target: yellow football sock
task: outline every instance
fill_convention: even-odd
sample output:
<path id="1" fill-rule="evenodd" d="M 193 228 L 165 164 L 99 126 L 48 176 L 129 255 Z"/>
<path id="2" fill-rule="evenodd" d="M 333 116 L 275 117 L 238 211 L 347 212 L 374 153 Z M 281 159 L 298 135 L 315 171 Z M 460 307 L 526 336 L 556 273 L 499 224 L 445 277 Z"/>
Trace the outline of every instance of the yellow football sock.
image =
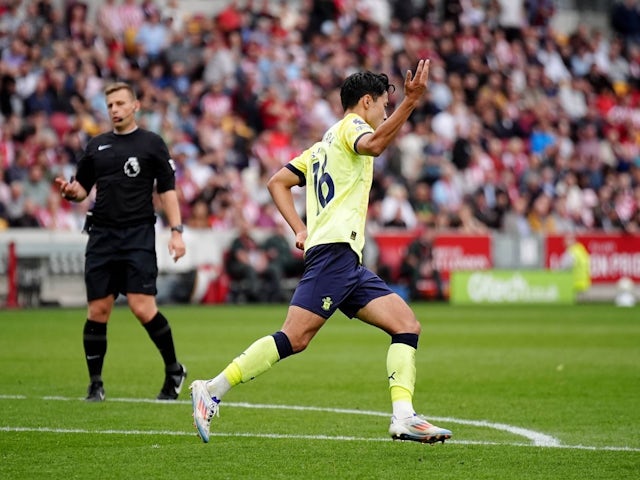
<path id="1" fill-rule="evenodd" d="M 387 370 L 389 381 L 389 385 L 392 397 L 397 397 L 397 399 L 409 399 L 413 396 L 416 377 L 415 359 L 416 349 L 404 343 L 392 343 L 389 348 L 387 358 Z"/>
<path id="2" fill-rule="evenodd" d="M 239 366 L 235 362 L 231 362 L 223 371 L 224 376 L 232 388 L 242 382 L 242 374 Z"/>
<path id="3" fill-rule="evenodd" d="M 403 343 L 392 343 L 389 348 L 387 359 L 387 369 L 389 380 L 390 393 L 392 402 L 393 414 L 396 418 L 406 418 L 415 414 L 412 401 L 414 390 L 416 374 L 415 363 L 415 348 Z"/>
<path id="4" fill-rule="evenodd" d="M 403 387 L 399 386 L 391 386 L 390 389 L 391 398 L 392 402 L 402 401 L 412 403 L 412 395 L 410 391 Z"/>
<path id="5" fill-rule="evenodd" d="M 259 339 L 252 344 L 240 355 L 234 359 L 232 363 L 227 366 L 223 372 L 232 387 L 240 383 L 245 383 L 253 379 L 271 368 L 280 358 L 273 336 L 270 335 Z"/>

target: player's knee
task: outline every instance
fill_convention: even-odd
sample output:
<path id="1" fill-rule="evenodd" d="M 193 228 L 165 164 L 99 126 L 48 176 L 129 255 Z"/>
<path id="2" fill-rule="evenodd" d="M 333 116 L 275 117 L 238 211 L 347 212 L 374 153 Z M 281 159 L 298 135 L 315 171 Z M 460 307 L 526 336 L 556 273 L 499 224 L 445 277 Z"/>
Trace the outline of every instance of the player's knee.
<path id="1" fill-rule="evenodd" d="M 110 315 L 112 308 L 112 302 L 104 299 L 100 299 L 89 302 L 87 315 L 89 319 L 98 322 L 106 322 Z"/>
<path id="2" fill-rule="evenodd" d="M 416 319 L 414 318 L 412 322 L 411 322 L 408 330 L 406 331 L 416 335 L 420 335 L 421 331 L 421 326 L 420 322 Z"/>
<path id="3" fill-rule="evenodd" d="M 107 308 L 103 308 L 95 307 L 88 309 L 87 317 L 93 321 L 101 323 L 105 323 L 108 319 L 111 311 Z"/>
<path id="4" fill-rule="evenodd" d="M 312 337 L 306 336 L 293 336 L 287 335 L 290 342 L 292 353 L 295 354 L 299 353 L 305 350 L 311 341 Z"/>
<path id="5" fill-rule="evenodd" d="M 306 349 L 310 342 L 308 339 L 295 339 L 297 340 L 291 342 L 292 348 L 294 354 L 300 353 Z"/>
<path id="6" fill-rule="evenodd" d="M 414 315 L 410 315 L 400 320 L 399 321 L 394 330 L 394 333 L 405 333 L 417 335 L 420 335 L 421 331 L 421 324 Z"/>
<path id="7" fill-rule="evenodd" d="M 133 301 L 129 300 L 129 307 L 131 311 L 136 317 L 140 321 L 144 323 L 150 320 L 155 316 L 157 308 L 153 302 L 137 301 Z"/>

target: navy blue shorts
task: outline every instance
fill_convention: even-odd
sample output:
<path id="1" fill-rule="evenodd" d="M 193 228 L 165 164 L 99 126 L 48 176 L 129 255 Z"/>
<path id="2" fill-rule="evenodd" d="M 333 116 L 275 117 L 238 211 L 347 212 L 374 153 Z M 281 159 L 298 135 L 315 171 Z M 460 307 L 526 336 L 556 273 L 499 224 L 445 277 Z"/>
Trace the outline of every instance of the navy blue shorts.
<path id="1" fill-rule="evenodd" d="M 111 228 L 95 226 L 91 227 L 85 255 L 85 280 L 88 301 L 103 298 L 112 294 L 117 298 L 118 294 L 137 293 L 157 295 L 156 282 L 158 272 L 155 245 L 155 230 L 153 224 L 145 224 L 140 226 L 125 228 Z"/>
<path id="2" fill-rule="evenodd" d="M 327 319 L 339 308 L 348 318 L 353 318 L 360 309 L 376 298 L 393 293 L 384 281 L 375 274 L 360 264 L 357 254 L 353 251 L 347 243 L 317 245 L 305 253 L 305 270 L 289 304 L 300 307 L 317 314 Z"/>

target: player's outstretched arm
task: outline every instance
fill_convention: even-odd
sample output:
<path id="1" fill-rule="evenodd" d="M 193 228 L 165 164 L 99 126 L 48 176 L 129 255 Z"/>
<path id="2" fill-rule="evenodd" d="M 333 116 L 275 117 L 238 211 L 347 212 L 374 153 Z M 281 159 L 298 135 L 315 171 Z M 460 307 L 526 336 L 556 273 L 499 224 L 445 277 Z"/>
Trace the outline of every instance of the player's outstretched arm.
<path id="1" fill-rule="evenodd" d="M 427 88 L 429 72 L 429 59 L 425 60 L 420 60 L 416 69 L 415 75 L 409 70 L 407 71 L 404 83 L 404 97 L 401 102 L 392 114 L 377 128 L 373 134 L 363 137 L 358 143 L 357 147 L 359 153 L 368 155 L 377 156 L 381 154 L 393 140 L 409 117 L 413 111 L 419 104 Z"/>

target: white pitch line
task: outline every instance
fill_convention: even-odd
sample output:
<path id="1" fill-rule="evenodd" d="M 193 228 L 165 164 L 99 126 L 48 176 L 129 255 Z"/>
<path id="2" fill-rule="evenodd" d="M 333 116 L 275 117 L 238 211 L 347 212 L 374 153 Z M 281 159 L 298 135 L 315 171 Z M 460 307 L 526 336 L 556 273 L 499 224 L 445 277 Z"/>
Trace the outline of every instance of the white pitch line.
<path id="1" fill-rule="evenodd" d="M 100 430 L 72 429 L 41 427 L 22 427 L 0 426 L 0 431 L 9 432 L 27 432 L 50 433 L 73 434 L 98 434 L 133 435 L 151 435 L 174 436 L 183 436 L 198 437 L 195 431 L 190 432 L 180 431 L 133 430 Z M 345 436 L 313 435 L 278 434 L 268 433 L 229 433 L 211 432 L 209 436 L 225 437 L 261 438 L 278 439 L 332 440 L 342 441 L 375 442 L 388 442 L 393 441 L 389 438 L 372 438 Z M 482 445 L 486 442 L 478 442 Z"/>
<path id="2" fill-rule="evenodd" d="M 534 446 L 543 446 L 554 447 L 560 445 L 560 441 L 553 437 L 542 433 L 527 429 L 506 424 L 489 422 L 484 420 L 471 420 L 459 419 L 448 417 L 436 417 L 430 416 L 431 420 L 475 426 L 483 428 L 490 428 L 501 431 L 524 437 L 531 441 Z M 322 412 L 355 415 L 363 415 L 389 417 L 389 413 L 376 411 L 308 406 L 262 404 L 254 404 L 243 402 L 238 403 L 232 402 L 225 402 L 223 405 L 231 407 L 255 409 L 269 409 Z M 168 403 L 191 404 L 191 401 L 175 401 L 169 402 L 150 399 L 118 398 L 110 398 L 109 401 L 115 402 L 138 403 Z M 51 396 L 42 398 L 46 400 L 54 400 L 67 401 L 80 400 L 77 398 Z"/>
<path id="3" fill-rule="evenodd" d="M 448 417 L 442 417 L 430 416 L 429 418 L 434 421 L 469 425 L 493 429 L 503 431 L 524 437 L 530 440 L 534 446 L 546 446 L 553 447 L 560 446 L 560 441 L 554 437 L 538 432 L 531 430 L 500 423 L 494 423 L 486 421 L 467 420 Z M 356 415 L 367 415 L 388 417 L 389 413 L 372 411 L 351 409 L 345 409 L 318 407 L 296 406 L 274 405 L 239 403 L 231 403 L 228 405 L 245 408 L 280 409 L 306 411 L 315 411 Z"/>
<path id="4" fill-rule="evenodd" d="M 490 422 L 483 420 L 470 420 L 447 417 L 430 417 L 431 420 L 495 429 L 527 438 L 532 443 L 510 443 L 506 445 L 517 446 L 531 446 L 604 451 L 640 451 L 640 449 L 628 447 L 599 447 L 579 445 L 575 446 L 561 445 L 559 440 L 551 436 L 531 430 L 506 424 Z M 225 402 L 225 407 L 231 407 L 255 409 L 269 409 L 322 412 L 355 415 L 366 415 L 387 417 L 389 413 L 367 410 L 347 409 L 323 407 L 290 405 L 256 404 L 241 402 Z M 186 432 L 142 431 L 135 430 L 129 431 L 117 431 L 113 430 L 93 431 L 78 429 L 47 429 L 43 427 L 30 429 L 26 426 L 24 430 L 15 430 L 23 427 L 8 427 L 0 427 L 0 431 L 48 431 L 60 433 L 97 433 L 112 434 L 187 435 L 194 435 Z M 331 436 L 285 435 L 275 434 L 256 434 L 252 433 L 232 434 L 212 433 L 213 436 L 230 436 L 272 438 L 320 439 L 354 441 L 387 441 L 388 439 Z M 164 401 L 152 399 L 128 398 L 109 398 L 109 402 L 130 403 L 151 403 L 171 405 L 191 405 L 190 401 L 183 400 L 171 401 Z M 83 397 L 45 396 L 41 400 L 66 401 L 84 401 Z M 505 443 L 449 440 L 448 443 L 487 445 L 505 445 Z M 0 400 L 25 400 L 29 397 L 24 395 L 0 395 Z"/>
<path id="5" fill-rule="evenodd" d="M 40 427 L 22 427 L 0 426 L 0 432 L 50 433 L 61 434 L 121 435 L 126 436 L 134 435 L 187 436 L 197 438 L 197 434 L 193 432 L 162 430 L 103 430 L 71 429 Z M 374 438 L 343 436 L 313 435 L 276 434 L 268 433 L 229 433 L 211 432 L 209 437 L 218 437 L 222 438 L 229 437 L 252 438 L 279 439 L 320 440 L 366 442 L 393 442 L 388 438 Z M 545 447 L 575 450 L 631 452 L 640 452 L 640 448 L 622 447 L 600 447 L 577 445 L 559 445 Z M 524 447 L 541 447 L 527 443 L 510 443 L 479 441 L 447 440 L 447 443 L 462 445 L 501 446 Z"/>

